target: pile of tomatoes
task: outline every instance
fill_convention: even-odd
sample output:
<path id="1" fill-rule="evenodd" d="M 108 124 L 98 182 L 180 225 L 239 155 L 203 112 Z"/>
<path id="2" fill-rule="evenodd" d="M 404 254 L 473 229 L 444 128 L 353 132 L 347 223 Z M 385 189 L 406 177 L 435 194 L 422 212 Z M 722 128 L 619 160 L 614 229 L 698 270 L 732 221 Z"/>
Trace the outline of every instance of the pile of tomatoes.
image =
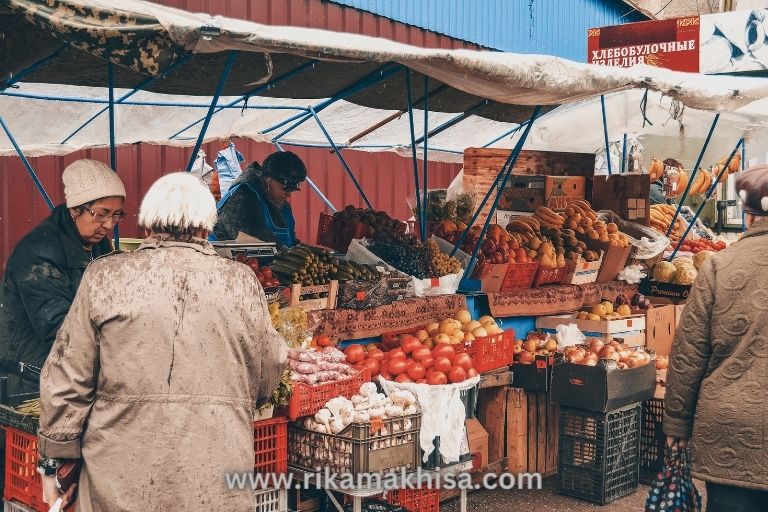
<path id="1" fill-rule="evenodd" d="M 271 269 L 267 266 L 261 266 L 256 258 L 246 257 L 242 252 L 235 257 L 235 260 L 248 266 L 252 269 L 263 288 L 271 288 L 280 286 L 280 282 L 274 275 Z"/>
<path id="2" fill-rule="evenodd" d="M 385 379 L 401 383 L 407 382 L 435 385 L 461 382 L 478 374 L 473 367 L 470 355 L 457 349 L 454 345 L 439 343 L 431 349 L 412 335 L 402 335 L 399 341 L 399 346 L 384 352 L 377 346 L 372 345 L 364 346 L 357 344 L 350 345 L 344 351 L 350 364 L 366 367 L 370 370 L 372 378 L 380 375 Z"/>
<path id="3" fill-rule="evenodd" d="M 681 251 L 693 253 L 695 254 L 705 250 L 717 252 L 726 248 L 727 246 L 725 242 L 721 241 L 716 242 L 708 239 L 702 239 L 694 241 L 686 238 L 681 245 L 679 250 Z M 677 247 L 677 243 L 672 243 L 673 249 Z"/>

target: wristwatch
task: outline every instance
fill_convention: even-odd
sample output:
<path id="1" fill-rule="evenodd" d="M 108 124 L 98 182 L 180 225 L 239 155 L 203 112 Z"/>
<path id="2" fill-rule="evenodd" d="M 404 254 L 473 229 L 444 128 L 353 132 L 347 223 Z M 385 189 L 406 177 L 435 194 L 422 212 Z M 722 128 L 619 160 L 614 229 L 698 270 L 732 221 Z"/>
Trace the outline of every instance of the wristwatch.
<path id="1" fill-rule="evenodd" d="M 48 476 L 55 476 L 58 469 L 62 462 L 61 460 L 52 458 L 40 457 L 37 464 L 37 470 L 41 475 Z"/>

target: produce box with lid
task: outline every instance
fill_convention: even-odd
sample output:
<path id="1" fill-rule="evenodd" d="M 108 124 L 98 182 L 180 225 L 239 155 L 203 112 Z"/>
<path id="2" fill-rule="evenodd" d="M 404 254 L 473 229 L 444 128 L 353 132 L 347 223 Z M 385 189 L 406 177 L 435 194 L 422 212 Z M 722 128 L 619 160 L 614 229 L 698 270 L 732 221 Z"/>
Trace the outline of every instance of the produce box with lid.
<path id="1" fill-rule="evenodd" d="M 415 471 L 419 463 L 419 434 L 421 414 L 388 418 L 368 423 L 353 423 L 337 434 L 322 433 L 307 429 L 299 423 L 289 425 L 289 465 L 302 470 L 313 471 L 323 467 L 340 474 L 381 473 L 389 473 L 402 470 Z"/>
<path id="2" fill-rule="evenodd" d="M 609 337 L 622 337 L 622 335 L 637 334 L 645 331 L 646 325 L 646 319 L 645 315 L 631 315 L 623 318 L 607 320 L 597 320 L 579 319 L 576 314 L 566 314 L 562 315 L 556 315 L 536 318 L 536 328 L 548 332 L 555 332 L 558 325 L 564 325 L 575 324 L 585 335 L 602 338 Z"/>
<path id="3" fill-rule="evenodd" d="M 648 174 L 623 174 L 625 175 L 595 176 L 592 185 L 592 198 L 591 202 L 595 210 L 609 210 L 618 214 L 622 218 L 646 226 L 650 225 L 650 189 L 651 181 Z"/>
<path id="4" fill-rule="evenodd" d="M 655 302 L 657 298 L 667 300 L 669 304 L 679 304 L 687 301 L 692 285 L 682 285 L 658 281 L 650 279 L 643 279 L 639 285 L 640 293 L 649 297 L 653 297 Z"/>
<path id="5" fill-rule="evenodd" d="M 554 210 L 562 210 L 575 200 L 584 199 L 586 187 L 586 178 L 582 176 L 543 176 L 513 175 L 508 182 L 502 194 L 499 204 L 500 209 L 510 211 L 533 211 L 540 206 L 546 206 Z"/>
<path id="6" fill-rule="evenodd" d="M 608 370 L 601 365 L 591 366 L 566 362 L 555 366 L 553 370 L 551 389 L 552 400 L 561 405 L 590 411 L 605 412 L 653 398 L 656 388 L 656 370 L 653 361 L 647 364 L 633 368 Z"/>

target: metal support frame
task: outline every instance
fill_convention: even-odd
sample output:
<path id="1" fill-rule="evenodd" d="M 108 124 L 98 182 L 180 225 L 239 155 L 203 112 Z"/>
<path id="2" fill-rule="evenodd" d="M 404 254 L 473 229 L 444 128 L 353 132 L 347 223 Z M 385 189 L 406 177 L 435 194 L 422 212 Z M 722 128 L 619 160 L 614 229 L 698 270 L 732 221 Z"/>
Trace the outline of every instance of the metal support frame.
<path id="1" fill-rule="evenodd" d="M 318 113 L 334 103 L 375 84 L 401 71 L 404 67 L 400 64 L 393 67 L 388 63 L 369 74 L 330 97 L 310 107 L 317 113 Z M 298 127 L 311 117 L 311 114 L 305 114 L 302 118 L 272 139 L 278 140 Z M 284 126 L 298 117 L 294 116 L 264 130 L 260 133 L 266 134 Z"/>
<path id="2" fill-rule="evenodd" d="M 679 200 L 679 203 L 666 234 L 668 238 L 674 228 L 677 219 L 680 213 L 682 207 L 688 195 L 697 173 L 699 172 L 699 168 L 705 154 L 707 148 L 720 117 L 720 113 L 717 113 L 714 118 L 704 143 L 697 159 L 690 177 L 683 193 Z"/>
<path id="3" fill-rule="evenodd" d="M 412 86 L 412 76 L 410 68 L 405 70 L 405 79 L 407 95 L 409 126 L 409 133 L 410 137 L 414 180 L 416 200 L 416 218 L 421 220 L 422 210 L 426 208 L 426 204 L 422 206 L 419 182 L 418 163 L 416 148 L 416 142 L 413 109 Z M 423 230 L 420 235 L 423 240 L 427 237 Z"/>
<path id="4" fill-rule="evenodd" d="M 132 96 L 150 85 L 159 78 L 163 78 L 178 66 L 186 62 L 191 56 L 191 54 L 186 54 L 173 63 L 164 71 L 160 75 L 146 79 L 133 89 L 113 102 L 119 105 Z M 87 126 L 109 109 L 108 105 L 93 115 L 83 123 L 74 131 L 67 136 L 60 144 L 65 144 Z"/>
<path id="5" fill-rule="evenodd" d="M 224 109 L 233 107 L 236 105 L 261 92 L 270 90 L 278 84 L 286 80 L 315 67 L 318 62 L 317 60 L 311 60 L 279 76 L 274 79 L 255 88 L 249 91 L 243 95 L 225 105 L 216 108 L 213 114 L 217 113 Z M 205 116 L 186 126 L 172 135 L 169 140 L 172 140 L 187 130 L 200 123 L 205 121 Z"/>
<path id="6" fill-rule="evenodd" d="M 524 127 L 527 122 L 519 124 L 517 126 L 505 132 L 501 135 L 495 138 L 489 142 L 483 145 L 482 148 L 486 148 L 490 146 L 508 136 L 512 136 Z"/>
<path id="7" fill-rule="evenodd" d="M 0 114 L 0 126 L 2 127 L 20 159 L 31 178 L 35 186 L 38 190 L 49 209 L 53 211 L 54 205 L 48 195 L 34 170 L 16 141 L 9 128 Z"/>
<path id="8" fill-rule="evenodd" d="M 320 119 L 313 107 L 310 107 L 310 112 L 313 117 L 331 146 L 337 157 L 340 161 L 345 171 L 352 181 L 368 208 L 373 209 L 372 205 L 354 174 L 335 143 Z"/>
<path id="9" fill-rule="evenodd" d="M 108 60 L 108 86 L 109 106 L 108 104 L 109 118 L 110 164 L 113 171 L 117 173 L 117 162 L 115 136 L 115 109 L 114 86 L 114 66 L 112 62 Z M 119 224 L 114 224 L 113 231 L 115 243 L 115 249 L 120 250 Z"/>
<path id="10" fill-rule="evenodd" d="M 421 225 L 421 236 L 422 240 L 426 240 L 427 222 L 426 218 L 428 197 L 428 147 L 429 131 L 428 127 L 429 115 L 429 77 L 424 75 L 424 124 L 423 147 L 423 163 L 422 167 L 423 175 L 423 197 L 424 208 L 422 208 Z"/>
<path id="11" fill-rule="evenodd" d="M 229 52 L 222 74 L 213 98 L 212 99 L 208 112 L 189 160 L 186 171 L 190 172 L 195 161 L 196 157 L 204 139 L 204 137 L 209 125 L 219 98 L 225 85 L 237 55 L 237 51 L 234 50 Z"/>
<path id="12" fill-rule="evenodd" d="M 326 205 L 334 214 L 337 210 L 330 200 L 326 197 L 315 183 L 311 179 L 307 174 L 306 178 L 306 182 L 315 193 Z M 285 151 L 283 147 L 277 142 L 273 142 L 276 148 L 281 152 Z"/>
<path id="13" fill-rule="evenodd" d="M 462 121 L 487 105 L 491 101 L 486 99 L 469 108 L 464 112 L 446 121 L 435 128 L 428 133 L 428 137 L 433 137 L 451 127 Z M 424 137 L 419 137 L 416 141 L 417 144 L 423 141 Z"/>
<path id="14" fill-rule="evenodd" d="M 605 99 L 604 95 L 599 96 L 601 100 L 601 104 L 603 127 L 605 144 L 606 156 L 608 167 L 608 175 L 611 176 L 612 174 L 612 169 L 610 149 L 607 121 Z"/>
<path id="15" fill-rule="evenodd" d="M 27 76 L 57 57 L 61 52 L 69 46 L 69 43 L 65 43 L 50 55 L 32 64 L 7 80 L 0 84 L 0 91 L 3 91 L 17 83 Z"/>
<path id="16" fill-rule="evenodd" d="M 515 164 L 520 154 L 532 127 L 541 110 L 541 106 L 536 106 L 528 123 L 520 139 L 502 168 L 503 177 L 480 234 L 479 240 L 483 240 L 488 230 L 494 213 L 497 208 L 504 189 L 512 173 Z M 480 247 L 480 242 L 474 248 L 463 277 L 465 279 L 472 275 Z M 484 206 L 482 204 L 479 211 L 481 211 Z M 477 220 L 475 215 L 472 220 Z M 472 226 L 468 226 L 468 230 Z"/>
<path id="17" fill-rule="evenodd" d="M 740 139 L 726 161 L 721 171 L 717 173 L 714 181 L 705 196 L 704 200 L 700 205 L 689 224 L 674 249 L 667 261 L 672 261 L 699 217 L 706 204 L 716 189 L 720 181 L 721 177 L 728 175 L 728 166 L 744 142 L 744 139 Z"/>
<path id="18" fill-rule="evenodd" d="M 622 155 L 621 168 L 620 173 L 623 175 L 626 169 L 627 154 L 627 135 L 628 134 L 624 133 L 623 138 L 623 144 Z"/>

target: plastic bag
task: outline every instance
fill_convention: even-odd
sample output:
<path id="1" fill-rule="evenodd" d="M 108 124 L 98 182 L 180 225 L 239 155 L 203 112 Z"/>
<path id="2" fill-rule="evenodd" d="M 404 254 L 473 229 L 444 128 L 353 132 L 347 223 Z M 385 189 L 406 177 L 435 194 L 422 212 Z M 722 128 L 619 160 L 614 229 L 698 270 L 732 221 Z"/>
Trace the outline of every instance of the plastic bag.
<path id="1" fill-rule="evenodd" d="M 556 326 L 556 337 L 558 349 L 564 349 L 565 347 L 583 344 L 586 338 L 577 325 L 572 323 L 570 324 L 562 324 Z"/>
<path id="2" fill-rule="evenodd" d="M 664 466 L 661 472 L 657 475 L 656 480 L 651 487 L 645 506 L 645 512 L 700 512 L 702 508 L 701 496 L 695 486 L 691 476 L 688 462 L 687 451 L 674 445 L 672 449 L 668 447 Z"/>
<path id="3" fill-rule="evenodd" d="M 647 276 L 647 274 L 644 270 L 642 266 L 638 265 L 631 265 L 626 267 L 618 274 L 617 279 L 618 280 L 624 281 L 630 284 L 638 284 L 641 280 Z"/>

